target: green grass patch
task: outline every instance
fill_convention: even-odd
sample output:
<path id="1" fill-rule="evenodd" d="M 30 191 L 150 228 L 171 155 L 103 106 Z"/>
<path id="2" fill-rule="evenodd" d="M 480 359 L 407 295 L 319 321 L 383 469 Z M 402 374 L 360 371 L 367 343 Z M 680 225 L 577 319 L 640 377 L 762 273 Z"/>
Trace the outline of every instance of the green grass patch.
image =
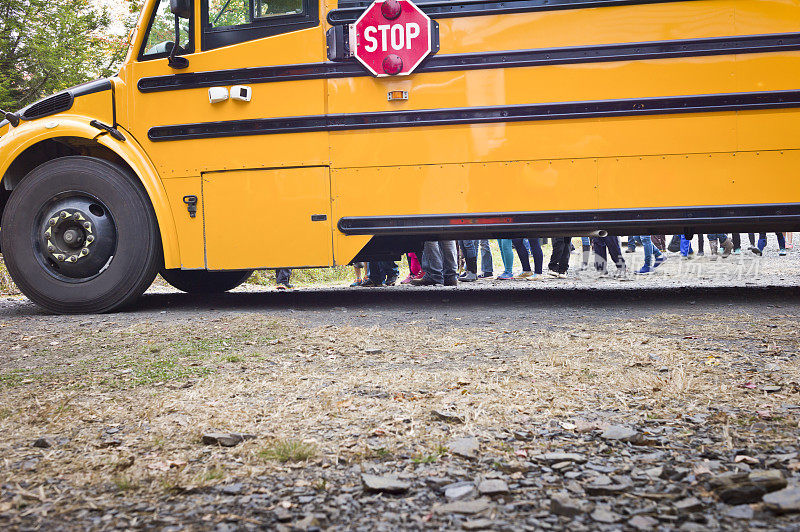
<path id="1" fill-rule="evenodd" d="M 448 452 L 446 447 L 442 445 L 438 445 L 432 452 L 426 453 L 419 453 L 412 457 L 412 462 L 420 464 L 426 464 L 435 462 L 444 455 Z"/>
<path id="2" fill-rule="evenodd" d="M 289 462 L 300 462 L 305 461 L 316 456 L 318 452 L 316 445 L 297 440 L 287 439 L 282 439 L 272 443 L 259 452 L 259 456 L 268 460 L 284 463 Z"/>
<path id="3" fill-rule="evenodd" d="M 136 385 L 146 385 L 158 382 L 165 382 L 195 377 L 203 377 L 213 372 L 210 368 L 182 365 L 172 359 L 161 359 L 144 363 L 134 368 L 134 376 L 133 383 Z"/>
<path id="4" fill-rule="evenodd" d="M 117 490 L 123 492 L 132 490 L 137 486 L 128 476 L 124 475 L 120 475 L 115 477 L 114 477 L 112 481 Z"/>

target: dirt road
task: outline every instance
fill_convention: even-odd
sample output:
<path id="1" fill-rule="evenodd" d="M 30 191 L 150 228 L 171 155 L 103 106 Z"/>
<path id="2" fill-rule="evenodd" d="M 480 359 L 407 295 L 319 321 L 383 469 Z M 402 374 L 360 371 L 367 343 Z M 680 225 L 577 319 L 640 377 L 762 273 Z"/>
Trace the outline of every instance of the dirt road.
<path id="1" fill-rule="evenodd" d="M 357 530 L 431 529 L 681 529 L 800 529 L 800 385 L 800 252 L 788 256 L 686 265 L 672 258 L 659 276 L 623 281 L 586 274 L 566 281 L 478 283 L 457 288 L 309 289 L 281 293 L 248 286 L 238 293 L 197 299 L 155 287 L 129 312 L 98 316 L 47 316 L 22 298 L 0 298 L 0 339 L 5 351 L 0 366 L 0 527 L 64 529 L 144 528 L 222 530 L 261 528 Z"/>

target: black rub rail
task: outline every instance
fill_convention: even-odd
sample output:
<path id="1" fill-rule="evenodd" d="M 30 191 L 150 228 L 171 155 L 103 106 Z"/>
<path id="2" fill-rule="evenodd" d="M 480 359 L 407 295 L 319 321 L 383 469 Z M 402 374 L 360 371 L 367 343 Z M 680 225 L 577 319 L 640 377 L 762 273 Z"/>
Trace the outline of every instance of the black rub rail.
<path id="1" fill-rule="evenodd" d="M 523 67 L 636 60 L 644 60 L 721 55 L 763 53 L 800 50 L 800 33 L 775 34 L 644 42 L 476 53 L 440 55 L 431 56 L 415 72 L 431 72 Z M 145 93 L 210 87 L 219 85 L 250 84 L 316 79 L 329 79 L 371 75 L 358 63 L 323 62 L 316 63 L 211 71 L 142 78 L 137 83 L 139 91 Z"/>
<path id="2" fill-rule="evenodd" d="M 713 225 L 731 230 L 752 230 L 755 223 L 759 227 L 770 227 L 787 222 L 797 224 L 800 220 L 800 203 L 775 204 L 673 207 L 641 209 L 604 209 L 577 211 L 552 211 L 386 216 L 345 217 L 338 220 L 337 227 L 343 233 L 349 235 L 397 235 L 434 234 L 455 236 L 479 233 L 533 235 L 546 236 L 555 232 L 607 230 L 613 234 L 634 228 L 675 227 L 705 227 Z"/>
<path id="3" fill-rule="evenodd" d="M 800 91 L 768 91 L 758 92 L 678 96 L 590 101 L 528 104 L 519 105 L 417 110 L 271 118 L 158 126 L 151 128 L 147 134 L 151 141 L 169 141 L 240 136 L 387 128 L 533 121 L 666 114 L 722 112 L 800 107 Z"/>

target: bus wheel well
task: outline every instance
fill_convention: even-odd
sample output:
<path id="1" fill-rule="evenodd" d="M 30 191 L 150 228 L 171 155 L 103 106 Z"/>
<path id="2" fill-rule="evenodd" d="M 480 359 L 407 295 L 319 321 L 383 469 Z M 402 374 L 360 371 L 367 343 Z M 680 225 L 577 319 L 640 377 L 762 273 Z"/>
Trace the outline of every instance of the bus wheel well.
<path id="1" fill-rule="evenodd" d="M 0 184 L 0 220 L 2 218 L 5 208 L 14 188 L 33 170 L 44 163 L 57 158 L 79 155 L 95 157 L 112 162 L 129 171 L 132 175 L 136 175 L 135 171 L 120 157 L 110 149 L 90 139 L 78 137 L 58 137 L 39 142 L 29 147 L 24 151 L 13 161 L 4 175 Z"/>
<path id="2" fill-rule="evenodd" d="M 135 174 L 132 168 L 120 157 L 110 149 L 90 139 L 75 137 L 59 137 L 42 141 L 29 147 L 16 158 L 2 177 L 2 186 L 0 186 L 0 217 L 1 219 L 6 204 L 14 188 L 35 168 L 48 161 L 62 157 L 80 155 L 95 157 L 115 163 Z"/>

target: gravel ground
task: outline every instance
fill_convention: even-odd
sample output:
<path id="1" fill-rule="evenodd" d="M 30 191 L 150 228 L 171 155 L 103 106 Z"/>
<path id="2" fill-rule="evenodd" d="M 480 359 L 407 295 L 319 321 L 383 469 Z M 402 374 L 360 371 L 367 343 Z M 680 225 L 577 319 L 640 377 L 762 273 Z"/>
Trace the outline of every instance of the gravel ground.
<path id="1" fill-rule="evenodd" d="M 0 370 L 0 525 L 4 529 L 168 529 L 225 530 L 271 528 L 307 530 L 483 529 L 660 530 L 800 530 L 800 287 L 800 251 L 785 256 L 706 258 L 683 262 L 673 255 L 656 275 L 616 279 L 580 271 L 566 280 L 480 282 L 453 288 L 316 288 L 284 293 L 249 285 L 224 296 L 193 298 L 156 285 L 128 312 L 97 316 L 48 316 L 21 297 L 0 298 L 0 340 L 6 348 Z"/>

